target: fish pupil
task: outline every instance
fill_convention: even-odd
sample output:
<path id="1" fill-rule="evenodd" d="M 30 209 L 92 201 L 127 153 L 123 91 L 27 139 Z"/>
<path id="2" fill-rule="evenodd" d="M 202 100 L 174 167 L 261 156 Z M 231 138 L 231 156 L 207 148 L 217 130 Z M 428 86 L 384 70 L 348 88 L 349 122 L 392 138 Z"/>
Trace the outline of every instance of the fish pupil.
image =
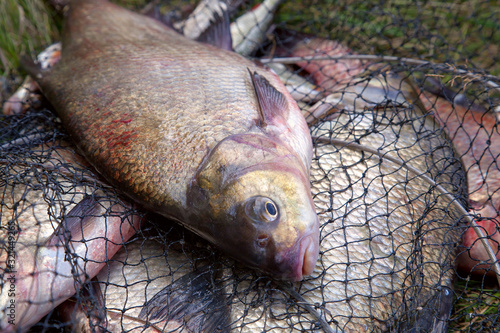
<path id="1" fill-rule="evenodd" d="M 274 204 L 270 202 L 267 202 L 265 207 L 266 207 L 267 212 L 272 216 L 274 216 L 278 213 L 277 212 L 276 208 Z"/>

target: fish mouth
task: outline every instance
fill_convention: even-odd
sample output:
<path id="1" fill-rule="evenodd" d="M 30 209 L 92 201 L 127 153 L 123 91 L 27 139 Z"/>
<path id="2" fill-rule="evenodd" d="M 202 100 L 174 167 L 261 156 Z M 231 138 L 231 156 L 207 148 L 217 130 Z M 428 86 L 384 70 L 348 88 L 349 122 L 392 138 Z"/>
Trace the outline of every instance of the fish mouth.
<path id="1" fill-rule="evenodd" d="M 314 235 L 309 235 L 301 240 L 300 251 L 299 257 L 302 261 L 298 268 L 298 276 L 300 273 L 300 280 L 305 276 L 311 275 L 313 272 L 317 262 L 319 253 L 319 248 L 318 237 Z"/>
<path id="2" fill-rule="evenodd" d="M 312 274 L 319 256 L 319 230 L 316 232 L 311 232 L 297 241 L 297 246 L 288 253 L 285 257 L 291 259 L 293 265 L 287 264 L 286 259 L 285 259 L 282 266 L 284 268 L 283 273 L 283 279 L 295 281 L 301 281 L 304 277 Z"/>

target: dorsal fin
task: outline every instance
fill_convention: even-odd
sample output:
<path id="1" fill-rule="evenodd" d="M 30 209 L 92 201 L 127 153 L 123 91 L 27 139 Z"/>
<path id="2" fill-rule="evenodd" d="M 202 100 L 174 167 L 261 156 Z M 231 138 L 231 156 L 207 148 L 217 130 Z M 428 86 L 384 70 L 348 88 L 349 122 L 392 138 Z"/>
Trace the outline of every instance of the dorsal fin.
<path id="1" fill-rule="evenodd" d="M 269 123 L 276 122 L 276 118 L 281 118 L 286 119 L 288 115 L 288 104 L 285 96 L 273 86 L 271 84 L 265 77 L 249 70 L 260 107 L 260 112 L 262 119 L 261 127 L 266 127 Z"/>
<path id="2" fill-rule="evenodd" d="M 197 41 L 205 43 L 210 44 L 219 48 L 224 49 L 229 51 L 233 51 L 232 44 L 232 40 L 230 30 L 230 21 L 228 12 L 226 7 L 220 7 L 221 13 L 214 11 L 213 14 L 213 20 L 211 20 L 211 24 L 197 39 Z"/>

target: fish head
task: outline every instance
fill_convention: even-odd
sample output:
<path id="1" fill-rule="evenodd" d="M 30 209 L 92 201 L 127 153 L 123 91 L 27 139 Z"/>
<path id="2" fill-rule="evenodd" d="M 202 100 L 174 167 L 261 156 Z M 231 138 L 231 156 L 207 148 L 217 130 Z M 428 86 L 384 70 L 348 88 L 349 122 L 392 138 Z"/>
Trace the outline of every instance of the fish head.
<path id="1" fill-rule="evenodd" d="M 188 197 L 198 219 L 192 228 L 236 259 L 248 265 L 261 270 L 275 278 L 297 281 L 313 272 L 319 253 L 319 223 L 312 199 L 309 180 L 309 174 L 300 158 L 277 140 L 261 135 L 246 134 L 232 136 L 220 142 L 202 164 L 192 184 Z M 199 216 L 205 216 L 204 220 L 199 220 Z"/>

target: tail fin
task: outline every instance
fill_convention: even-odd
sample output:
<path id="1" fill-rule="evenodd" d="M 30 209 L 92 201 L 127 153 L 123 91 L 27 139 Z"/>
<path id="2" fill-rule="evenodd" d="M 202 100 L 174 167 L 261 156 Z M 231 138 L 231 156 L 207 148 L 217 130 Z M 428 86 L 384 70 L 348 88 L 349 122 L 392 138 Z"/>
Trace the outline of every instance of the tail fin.
<path id="1" fill-rule="evenodd" d="M 478 112 L 483 112 L 483 113 L 487 111 L 483 106 L 473 102 L 468 99 L 465 94 L 458 93 L 451 88 L 444 86 L 440 81 L 436 79 L 431 77 L 427 77 L 423 83 L 423 89 L 433 94 L 446 99 L 451 102 L 455 105 L 463 107 Z"/>
<path id="2" fill-rule="evenodd" d="M 29 75 L 37 81 L 43 79 L 43 75 L 41 67 L 35 63 L 33 59 L 26 57 L 22 57 L 20 61 L 22 69 L 27 72 L 28 76 Z"/>

